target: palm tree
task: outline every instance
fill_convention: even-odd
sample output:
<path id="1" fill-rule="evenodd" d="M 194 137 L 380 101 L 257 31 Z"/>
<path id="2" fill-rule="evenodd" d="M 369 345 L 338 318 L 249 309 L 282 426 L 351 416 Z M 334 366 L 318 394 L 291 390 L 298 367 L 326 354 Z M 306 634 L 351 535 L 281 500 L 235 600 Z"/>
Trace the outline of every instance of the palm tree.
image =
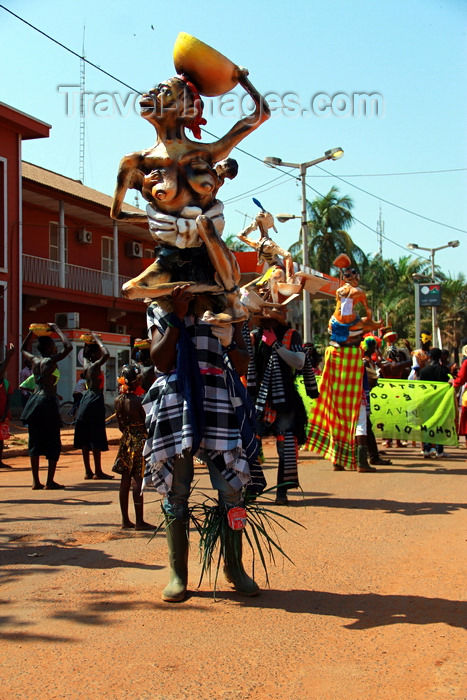
<path id="1" fill-rule="evenodd" d="M 325 196 L 317 198 L 311 202 L 307 202 L 307 211 L 309 231 L 309 254 L 310 264 L 320 272 L 329 274 L 334 260 L 340 253 L 346 253 L 350 258 L 352 263 L 358 267 L 365 262 L 366 257 L 362 250 L 355 244 L 346 230 L 352 225 L 353 219 L 351 211 L 353 206 L 352 199 L 347 195 L 339 197 L 339 189 L 333 186 Z"/>
<path id="2" fill-rule="evenodd" d="M 415 323 L 414 274 L 420 274 L 427 277 L 431 277 L 430 262 L 420 258 L 415 259 L 410 256 L 403 256 L 396 261 L 389 259 L 385 260 L 378 254 L 369 259 L 368 263 L 363 272 L 362 286 L 366 290 L 370 305 L 376 318 L 381 318 L 397 332 L 400 337 L 409 338 L 417 343 L 419 339 L 415 339 Z M 431 313 L 429 308 L 421 308 L 421 315 L 422 325 L 427 324 L 428 329 L 431 325 Z M 438 272 L 436 276 L 441 279 L 442 273 Z"/>
<path id="3" fill-rule="evenodd" d="M 455 359 L 458 362 L 458 355 L 459 347 L 462 338 L 467 336 L 467 281 L 464 274 L 459 273 L 457 278 L 445 278 L 442 287 L 442 300 L 438 315 L 438 319 L 441 330 L 443 341 L 450 349 L 454 351 Z"/>

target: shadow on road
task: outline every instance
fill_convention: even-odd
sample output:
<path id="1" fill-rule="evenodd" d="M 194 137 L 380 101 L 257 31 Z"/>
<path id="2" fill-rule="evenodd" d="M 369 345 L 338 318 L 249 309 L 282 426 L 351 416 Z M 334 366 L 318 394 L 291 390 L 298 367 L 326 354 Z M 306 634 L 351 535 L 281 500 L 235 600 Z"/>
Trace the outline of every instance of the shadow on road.
<path id="1" fill-rule="evenodd" d="M 114 624 L 121 620 L 108 618 L 109 613 L 115 614 L 121 612 L 126 613 L 130 610 L 152 611 L 174 609 L 172 604 L 161 601 L 134 599 L 134 591 L 122 591 L 118 592 L 115 600 L 116 591 L 88 591 L 89 598 L 79 609 L 73 610 L 69 609 L 55 613 L 51 616 L 55 619 L 71 620 L 81 624 L 89 625 Z M 205 605 L 194 604 L 176 606 L 177 610 L 206 610 Z"/>
<path id="2" fill-rule="evenodd" d="M 2 546 L 2 569 L 1 580 L 3 584 L 14 582 L 25 576 L 35 576 L 57 570 L 64 566 L 70 566 L 101 570 L 120 568 L 131 568 L 156 571 L 165 567 L 160 565 L 115 558 L 101 549 L 95 549 L 82 546 L 74 546 L 71 538 L 69 542 L 55 544 L 49 539 L 50 544 L 46 542 L 23 544 L 11 543 L 7 546 Z M 120 534 L 110 535 L 105 539 L 121 539 Z M 19 566 L 23 567 L 21 569 L 15 568 Z"/>
<path id="3" fill-rule="evenodd" d="M 24 632 L 2 632 L 0 634 L 1 639 L 18 643 L 33 642 L 49 642 L 53 644 L 58 643 L 67 643 L 80 641 L 72 638 L 32 633 Z M 1 625 L 1 618 L 0 623 Z"/>
<path id="4" fill-rule="evenodd" d="M 58 612 L 47 613 L 47 607 L 45 611 L 48 618 L 87 626 L 112 625 L 120 623 L 119 612 L 127 615 L 128 611 L 142 610 L 148 612 L 173 608 L 170 603 L 139 598 L 135 600 L 135 590 L 93 590 L 84 592 L 85 599 L 76 607 L 63 608 L 63 600 L 49 598 L 43 602 L 48 606 L 51 602 L 61 607 Z M 33 618 L 26 621 L 14 615 L 2 615 L 0 619 L 0 639 L 21 642 L 32 642 L 37 641 L 54 643 L 61 642 L 80 642 L 84 639 L 36 633 L 31 630 L 36 622 Z M 177 610 L 192 612 L 196 610 L 206 611 L 206 604 L 193 601 L 188 605 L 177 606 Z M 8 605 L 9 601 L 0 599 L 0 605 Z M 44 625 L 44 617 L 40 623 Z"/>
<path id="5" fill-rule="evenodd" d="M 317 591 L 299 590 L 285 591 L 265 589 L 258 598 L 249 600 L 245 605 L 265 609 L 282 609 L 291 613 L 304 613 L 329 616 L 354 620 L 343 627 L 353 630 L 363 630 L 395 624 L 409 624 L 420 625 L 441 623 L 464 629 L 467 625 L 467 602 L 408 595 L 346 594 Z M 217 598 L 231 598 L 232 593 L 219 592 Z M 195 595 L 205 597 L 210 594 L 203 592 Z"/>
<path id="6" fill-rule="evenodd" d="M 400 473 L 413 474 L 448 475 L 467 475 L 467 469 L 461 468 L 456 468 L 437 466 L 434 463 L 432 469 L 422 469 L 418 468 L 418 464 L 411 465 L 407 465 L 402 468 L 378 468 L 378 473 Z"/>
<path id="7" fill-rule="evenodd" d="M 450 514 L 456 511 L 467 508 L 467 503 L 412 502 L 401 502 L 389 500 L 351 499 L 329 498 L 306 498 L 302 500 L 290 501 L 290 508 L 299 508 L 305 506 L 366 510 L 373 510 L 410 516 L 417 515 L 431 515 Z"/>
<path id="8" fill-rule="evenodd" d="M 114 501 L 104 501 L 88 500 L 84 498 L 77 498 L 69 496 L 71 497 L 48 499 L 47 498 L 41 499 L 28 498 L 20 499 L 13 499 L 8 501 L 9 506 L 13 504 L 18 505 L 26 505 L 24 506 L 36 505 L 40 502 L 41 504 L 60 505 L 71 506 L 69 505 L 86 506 L 100 506 L 111 505 Z M 18 516 L 17 520 L 22 520 L 22 516 Z M 48 515 L 43 520 L 49 520 Z"/>

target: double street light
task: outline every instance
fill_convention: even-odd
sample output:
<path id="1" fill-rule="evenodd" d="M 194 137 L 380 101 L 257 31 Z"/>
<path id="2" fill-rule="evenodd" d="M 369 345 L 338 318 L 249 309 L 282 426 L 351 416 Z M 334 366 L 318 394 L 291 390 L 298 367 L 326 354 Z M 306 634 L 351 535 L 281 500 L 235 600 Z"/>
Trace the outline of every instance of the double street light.
<path id="1" fill-rule="evenodd" d="M 415 243 L 408 243 L 407 248 L 414 250 L 423 250 L 430 253 L 431 267 L 431 274 L 432 282 L 435 282 L 435 253 L 440 250 L 448 248 L 453 248 L 457 247 L 461 244 L 458 240 L 454 240 L 443 246 L 432 248 L 422 247 Z M 416 342 L 418 342 L 420 338 L 420 293 L 419 284 L 424 276 L 416 273 L 412 275 L 415 281 L 415 326 Z M 433 343 L 437 344 L 437 311 L 436 306 L 432 306 L 432 335 Z"/>
<path id="2" fill-rule="evenodd" d="M 263 162 L 270 167 L 290 167 L 299 169 L 300 173 L 302 200 L 302 210 L 301 217 L 288 214 L 281 214 L 277 216 L 278 221 L 283 222 L 296 218 L 301 218 L 302 246 L 303 267 L 309 266 L 308 243 L 308 226 L 306 208 L 307 199 L 306 196 L 306 173 L 307 169 L 322 162 L 329 160 L 339 160 L 344 154 L 343 148 L 336 148 L 326 151 L 324 155 L 316 159 L 303 163 L 294 163 L 286 162 L 279 158 L 275 157 L 266 157 Z M 310 295 L 303 289 L 303 342 L 311 342 L 310 321 Z"/>

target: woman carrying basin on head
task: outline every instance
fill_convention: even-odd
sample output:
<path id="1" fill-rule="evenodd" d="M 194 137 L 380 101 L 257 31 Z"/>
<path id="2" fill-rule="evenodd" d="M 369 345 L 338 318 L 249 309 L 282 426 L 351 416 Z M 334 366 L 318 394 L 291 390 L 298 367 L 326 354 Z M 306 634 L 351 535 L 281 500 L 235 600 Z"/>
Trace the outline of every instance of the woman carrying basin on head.
<path id="1" fill-rule="evenodd" d="M 57 392 L 57 384 L 60 376 L 57 363 L 65 358 L 72 350 L 72 344 L 55 323 L 50 324 L 32 324 L 21 348 L 24 360 L 30 360 L 35 381 L 35 387 L 21 415 L 21 419 L 28 427 L 29 436 L 28 451 L 30 458 L 34 490 L 45 488 L 39 479 L 39 463 L 40 455 L 44 455 L 48 460 L 48 472 L 45 489 L 61 489 L 65 487 L 54 481 L 55 472 L 61 449 L 60 429 L 61 425 Z M 37 348 L 40 354 L 39 356 L 34 355 L 27 349 L 34 333 L 38 335 Z M 56 332 L 63 344 L 63 349 L 58 351 L 54 340 L 51 336 L 51 332 Z"/>

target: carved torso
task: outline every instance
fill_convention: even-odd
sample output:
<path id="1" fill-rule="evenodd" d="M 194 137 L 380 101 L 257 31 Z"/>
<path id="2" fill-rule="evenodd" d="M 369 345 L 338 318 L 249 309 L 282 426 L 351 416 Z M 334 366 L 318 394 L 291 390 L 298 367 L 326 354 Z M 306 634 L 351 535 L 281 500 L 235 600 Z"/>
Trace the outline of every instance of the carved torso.
<path id="1" fill-rule="evenodd" d="M 185 206 L 196 206 L 204 210 L 209 207 L 214 200 L 217 192 L 222 183 L 214 169 L 209 151 L 187 141 L 178 141 L 167 144 L 159 142 L 153 147 L 127 157 L 128 166 L 133 168 L 132 186 L 140 190 L 143 197 L 155 208 L 164 213 L 175 215 L 179 214 Z"/>
<path id="2" fill-rule="evenodd" d="M 346 283 L 336 291 L 336 308 L 334 312 L 334 317 L 341 323 L 350 323 L 358 317 L 355 308 L 357 303 L 366 304 L 366 296 L 363 290 L 359 287 L 352 286 L 348 283 Z"/>

